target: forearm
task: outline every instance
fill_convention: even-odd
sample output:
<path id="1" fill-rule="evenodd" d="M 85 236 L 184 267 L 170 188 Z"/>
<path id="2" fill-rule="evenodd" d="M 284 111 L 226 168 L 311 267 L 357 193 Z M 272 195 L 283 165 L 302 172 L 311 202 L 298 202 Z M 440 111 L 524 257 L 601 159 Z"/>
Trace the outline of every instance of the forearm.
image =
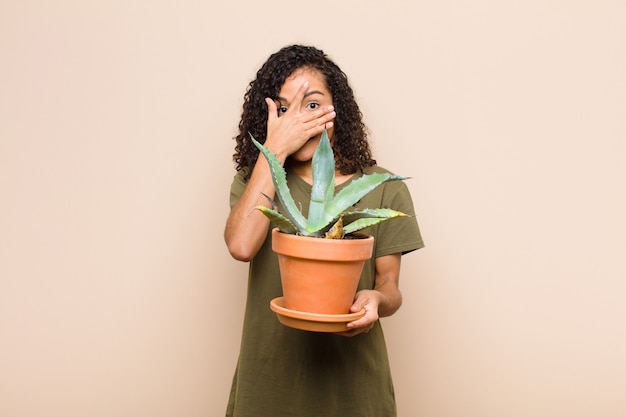
<path id="1" fill-rule="evenodd" d="M 393 315 L 400 307 L 402 303 L 402 295 L 398 287 L 396 282 L 388 281 L 380 286 L 376 286 L 375 291 L 379 292 L 379 298 L 378 311 L 379 317 L 387 317 Z"/>
<path id="2" fill-rule="evenodd" d="M 266 236 L 269 220 L 259 211 L 255 207 L 269 204 L 263 194 L 273 198 L 275 192 L 268 166 L 264 158 L 259 158 L 254 168 L 248 184 L 240 198 L 231 211 L 227 220 L 224 235 L 225 242 L 231 255 L 235 259 L 246 262 L 252 260 L 260 248 Z"/>
<path id="3" fill-rule="evenodd" d="M 395 313 L 400 307 L 402 303 L 402 295 L 399 288 L 399 279 L 401 260 L 401 253 L 381 257 L 376 259 L 376 277 L 374 290 L 379 294 L 378 313 L 380 317 L 386 317 Z"/>

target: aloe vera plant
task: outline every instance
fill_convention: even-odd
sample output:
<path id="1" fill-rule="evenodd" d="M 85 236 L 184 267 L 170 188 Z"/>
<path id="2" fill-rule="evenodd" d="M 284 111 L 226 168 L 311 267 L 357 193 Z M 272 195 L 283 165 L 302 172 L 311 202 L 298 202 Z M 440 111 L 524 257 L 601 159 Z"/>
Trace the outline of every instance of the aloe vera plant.
<path id="1" fill-rule="evenodd" d="M 407 216 L 407 214 L 387 208 L 367 209 L 348 211 L 351 207 L 372 190 L 387 181 L 402 180 L 407 178 L 387 173 L 376 173 L 364 175 L 354 180 L 335 195 L 335 160 L 326 129 L 324 131 L 312 160 L 312 172 L 313 180 L 308 218 L 304 216 L 293 198 L 287 184 L 285 171 L 275 155 L 252 137 L 252 141 L 268 161 L 277 197 L 284 208 L 284 212 L 280 213 L 274 200 L 265 195 L 273 207 L 259 206 L 255 207 L 264 214 L 284 233 L 340 239 L 349 234 L 390 219 Z"/>

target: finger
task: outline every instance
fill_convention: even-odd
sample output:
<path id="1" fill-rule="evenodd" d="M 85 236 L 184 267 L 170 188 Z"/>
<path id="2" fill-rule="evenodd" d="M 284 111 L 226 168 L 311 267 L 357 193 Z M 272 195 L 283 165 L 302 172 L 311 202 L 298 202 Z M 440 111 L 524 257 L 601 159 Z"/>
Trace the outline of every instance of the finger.
<path id="1" fill-rule="evenodd" d="M 322 133 L 326 127 L 326 124 L 322 124 L 320 125 L 316 125 L 305 130 L 305 136 L 308 138 L 314 137 Z"/>
<path id="2" fill-rule="evenodd" d="M 351 307 L 350 310 L 352 313 L 356 313 L 362 310 L 364 306 L 363 306 L 361 302 L 357 300 Z"/>
<path id="3" fill-rule="evenodd" d="M 363 318 L 356 320 L 352 322 L 347 323 L 346 326 L 350 329 L 357 329 L 361 327 L 365 327 L 368 323 L 368 321 L 364 316 Z"/>
<path id="4" fill-rule="evenodd" d="M 378 316 L 375 314 L 370 313 L 372 312 L 366 312 L 366 314 L 362 317 L 358 319 L 351 322 L 347 323 L 347 327 L 351 329 L 353 329 L 372 326 L 374 322 L 378 320 Z"/>
<path id="5" fill-rule="evenodd" d="M 266 97 L 265 100 L 266 104 L 268 108 L 268 121 L 276 119 L 278 117 L 277 110 L 277 106 L 275 102 L 270 98 Z"/>
<path id="6" fill-rule="evenodd" d="M 318 115 L 312 115 L 313 117 L 309 120 L 305 122 L 305 131 L 312 136 L 320 133 L 326 128 L 328 129 L 334 125 L 333 120 L 336 116 L 336 112 L 332 111 L 329 113 Z"/>
<path id="7" fill-rule="evenodd" d="M 347 323 L 347 327 L 351 329 L 363 328 L 364 327 L 371 328 L 374 324 L 379 318 L 378 314 L 374 311 L 370 309 L 369 311 L 366 307 L 366 312 L 364 316 L 354 321 Z M 353 307 L 359 305 L 358 299 L 353 306 Z M 352 312 L 352 307 L 351 309 Z M 361 310 L 356 310 L 359 311 Z"/>
<path id="8" fill-rule="evenodd" d="M 352 337 L 358 335 L 358 334 L 367 333 L 374 327 L 374 324 L 370 324 L 369 326 L 351 329 L 346 331 L 340 332 L 336 332 L 335 334 L 346 337 Z"/>
<path id="9" fill-rule="evenodd" d="M 308 90 L 309 86 L 309 82 L 305 81 L 299 88 L 296 93 L 291 102 L 290 109 L 296 109 L 299 111 L 301 110 L 301 106 L 305 95 Z"/>
<path id="10" fill-rule="evenodd" d="M 359 292 L 356 296 L 356 298 L 353 304 L 350 308 L 350 311 L 354 313 L 358 312 L 365 308 L 365 306 L 367 303 L 367 299 L 361 296 L 362 292 Z"/>

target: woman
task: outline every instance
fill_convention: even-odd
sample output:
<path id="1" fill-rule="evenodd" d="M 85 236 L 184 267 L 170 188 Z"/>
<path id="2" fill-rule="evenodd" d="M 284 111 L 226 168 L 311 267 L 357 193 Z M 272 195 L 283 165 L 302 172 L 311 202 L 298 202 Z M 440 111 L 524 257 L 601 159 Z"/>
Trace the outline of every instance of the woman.
<path id="1" fill-rule="evenodd" d="M 267 203 L 263 194 L 274 196 L 274 189 L 268 164 L 249 139 L 250 134 L 278 156 L 287 171 L 288 182 L 296 200 L 307 208 L 312 179 L 311 160 L 324 129 L 328 130 L 336 160 L 336 191 L 363 174 L 384 171 L 372 157 L 362 116 L 346 76 L 320 49 L 292 44 L 269 56 L 246 91 L 234 157 L 237 173 L 231 187 L 231 211 L 225 227 L 225 242 L 234 259 L 250 262 L 248 290 L 241 348 L 226 415 L 237 417 L 378 416 L 396 416 L 395 399 L 384 338 L 379 318 L 393 314 L 401 305 L 402 297 L 398 287 L 401 255 L 424 246 L 414 217 L 392 220 L 364 230 L 375 237 L 374 257 L 366 263 L 351 312 L 366 310 L 365 316 L 348 324 L 349 330 L 340 334 L 306 332 L 282 326 L 269 308 L 269 300 L 282 295 L 276 255 L 271 251 L 270 221 L 253 207 Z M 404 182 L 393 181 L 383 184 L 361 200 L 359 207 L 388 207 L 413 215 L 413 204 Z"/>

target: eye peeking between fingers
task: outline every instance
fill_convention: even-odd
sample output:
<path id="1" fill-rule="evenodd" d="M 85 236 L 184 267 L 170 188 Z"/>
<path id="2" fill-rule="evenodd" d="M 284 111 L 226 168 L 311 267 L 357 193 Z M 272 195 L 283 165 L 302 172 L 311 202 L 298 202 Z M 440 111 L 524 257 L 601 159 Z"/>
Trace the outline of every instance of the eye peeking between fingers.
<path id="1" fill-rule="evenodd" d="M 315 102 L 308 102 L 305 107 L 306 109 L 311 111 L 319 109 L 321 105 L 319 103 Z M 284 114 L 288 111 L 288 107 L 283 105 L 279 105 L 277 108 L 277 112 L 279 117 Z"/>

